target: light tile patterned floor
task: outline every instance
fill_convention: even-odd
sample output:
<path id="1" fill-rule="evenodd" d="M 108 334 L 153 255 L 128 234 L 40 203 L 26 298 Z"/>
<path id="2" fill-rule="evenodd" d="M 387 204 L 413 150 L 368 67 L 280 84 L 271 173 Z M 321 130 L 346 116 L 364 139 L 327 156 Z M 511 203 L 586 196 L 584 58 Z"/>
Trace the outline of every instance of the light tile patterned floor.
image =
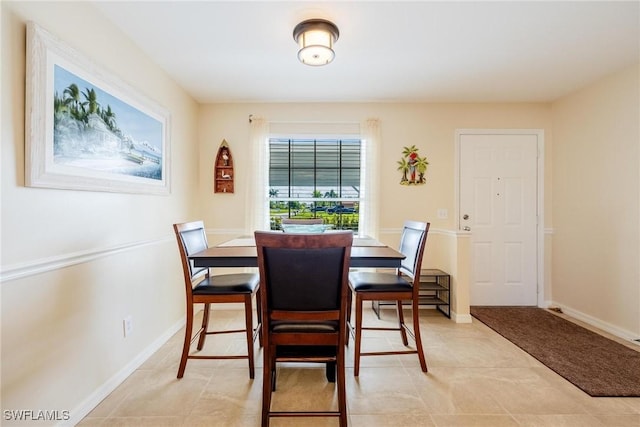
<path id="1" fill-rule="evenodd" d="M 456 324 L 434 310 L 421 310 L 421 328 L 429 372 L 421 373 L 416 355 L 362 358 L 359 379 L 353 376 L 353 348 L 349 348 L 347 354 L 347 396 L 350 427 L 430 426 L 443 427 L 487 426 L 560 427 L 640 427 L 640 398 L 592 398 L 556 374 L 478 321 L 468 324 Z M 262 353 L 256 344 L 256 376 L 250 381 L 246 360 L 212 361 L 193 360 L 188 363 L 184 378 L 177 381 L 176 376 L 183 336 L 181 331 L 173 337 L 82 421 L 79 426 L 217 426 L 258 426 L 261 401 Z M 325 380 L 323 367 L 319 365 L 278 367 L 278 391 L 274 395 L 273 407 L 292 409 L 297 408 L 322 409 L 337 404 L 333 385 Z M 398 333 L 367 331 L 362 350 L 402 345 Z M 230 353 L 242 352 L 244 346 L 243 335 L 224 335 L 207 341 L 207 347 Z M 273 419 L 271 426 L 338 426 L 335 418 Z M 241 326 L 243 319 L 242 311 L 214 311 L 212 321 Z M 365 320 L 369 324 L 395 322 L 395 311 L 385 309 L 380 320 L 368 309 Z"/>

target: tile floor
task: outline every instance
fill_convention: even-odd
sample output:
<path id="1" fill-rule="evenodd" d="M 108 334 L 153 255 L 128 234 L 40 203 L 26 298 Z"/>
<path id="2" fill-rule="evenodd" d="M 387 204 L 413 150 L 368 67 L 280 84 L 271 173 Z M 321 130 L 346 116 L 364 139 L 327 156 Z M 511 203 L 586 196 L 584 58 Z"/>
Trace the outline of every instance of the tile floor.
<path id="1" fill-rule="evenodd" d="M 457 324 L 434 310 L 421 310 L 421 328 L 429 372 L 421 373 L 416 355 L 373 357 L 362 358 L 359 379 L 353 376 L 353 348 L 347 350 L 347 399 L 350 427 L 430 426 L 443 427 L 483 426 L 490 427 L 516 426 L 537 427 L 640 427 L 640 398 L 592 398 L 587 395 L 478 321 L 468 324 Z M 83 427 L 96 426 L 239 426 L 258 426 L 261 402 L 262 353 L 256 344 L 256 373 L 254 381 L 249 379 L 246 360 L 189 360 L 184 378 L 177 381 L 176 376 L 183 336 L 181 330 L 91 412 L 79 425 Z M 326 382 L 323 365 L 279 366 L 278 386 L 273 405 L 283 409 L 307 408 L 314 410 L 337 404 L 333 384 Z M 402 345 L 398 333 L 369 331 L 363 341 L 363 350 Z M 242 334 L 209 338 L 205 347 L 214 347 L 230 353 L 242 352 L 244 345 Z M 336 419 L 306 418 L 273 419 L 271 426 L 337 426 Z M 226 324 L 242 325 L 243 311 L 213 311 L 212 320 Z M 366 320 L 369 324 L 394 322 L 394 310 L 384 309 L 380 320 L 368 309 Z"/>

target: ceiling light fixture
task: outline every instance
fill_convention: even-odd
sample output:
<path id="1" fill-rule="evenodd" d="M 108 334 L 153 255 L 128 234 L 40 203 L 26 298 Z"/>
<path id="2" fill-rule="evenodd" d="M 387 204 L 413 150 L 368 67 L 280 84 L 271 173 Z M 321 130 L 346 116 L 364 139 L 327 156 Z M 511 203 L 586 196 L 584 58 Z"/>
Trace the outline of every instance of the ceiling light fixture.
<path id="1" fill-rule="evenodd" d="M 322 19 L 309 19 L 300 23 L 294 28 L 293 35 L 294 40 L 299 44 L 298 59 L 305 64 L 315 66 L 325 65 L 331 62 L 335 56 L 333 49 L 333 45 L 339 36 L 339 31 L 336 25 L 329 21 Z"/>

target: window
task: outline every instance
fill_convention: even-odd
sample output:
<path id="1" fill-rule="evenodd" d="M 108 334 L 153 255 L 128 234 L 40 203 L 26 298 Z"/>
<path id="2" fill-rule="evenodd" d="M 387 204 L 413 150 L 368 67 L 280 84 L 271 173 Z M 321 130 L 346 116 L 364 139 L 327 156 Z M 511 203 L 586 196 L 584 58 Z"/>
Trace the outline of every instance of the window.
<path id="1" fill-rule="evenodd" d="M 273 231 L 280 228 L 282 218 L 322 218 L 325 224 L 329 225 L 334 229 L 346 229 L 359 232 L 360 212 L 359 207 L 362 201 L 361 186 L 361 169 L 362 143 L 360 139 L 348 139 L 328 138 L 324 139 L 284 138 L 269 138 L 269 172 L 268 176 L 269 190 L 269 207 L 270 227 Z"/>

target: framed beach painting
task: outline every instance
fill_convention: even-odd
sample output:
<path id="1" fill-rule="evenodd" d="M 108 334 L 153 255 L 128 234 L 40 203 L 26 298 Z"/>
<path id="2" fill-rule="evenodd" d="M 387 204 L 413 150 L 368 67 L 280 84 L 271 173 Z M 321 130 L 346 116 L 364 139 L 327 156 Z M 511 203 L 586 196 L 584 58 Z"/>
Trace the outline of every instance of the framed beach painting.
<path id="1" fill-rule="evenodd" d="M 77 190 L 140 193 L 165 195 L 170 193 L 170 155 L 169 132 L 170 117 L 167 111 L 56 38 L 36 24 L 30 22 L 27 27 L 26 121 L 25 142 L 25 182 L 26 186 Z"/>

